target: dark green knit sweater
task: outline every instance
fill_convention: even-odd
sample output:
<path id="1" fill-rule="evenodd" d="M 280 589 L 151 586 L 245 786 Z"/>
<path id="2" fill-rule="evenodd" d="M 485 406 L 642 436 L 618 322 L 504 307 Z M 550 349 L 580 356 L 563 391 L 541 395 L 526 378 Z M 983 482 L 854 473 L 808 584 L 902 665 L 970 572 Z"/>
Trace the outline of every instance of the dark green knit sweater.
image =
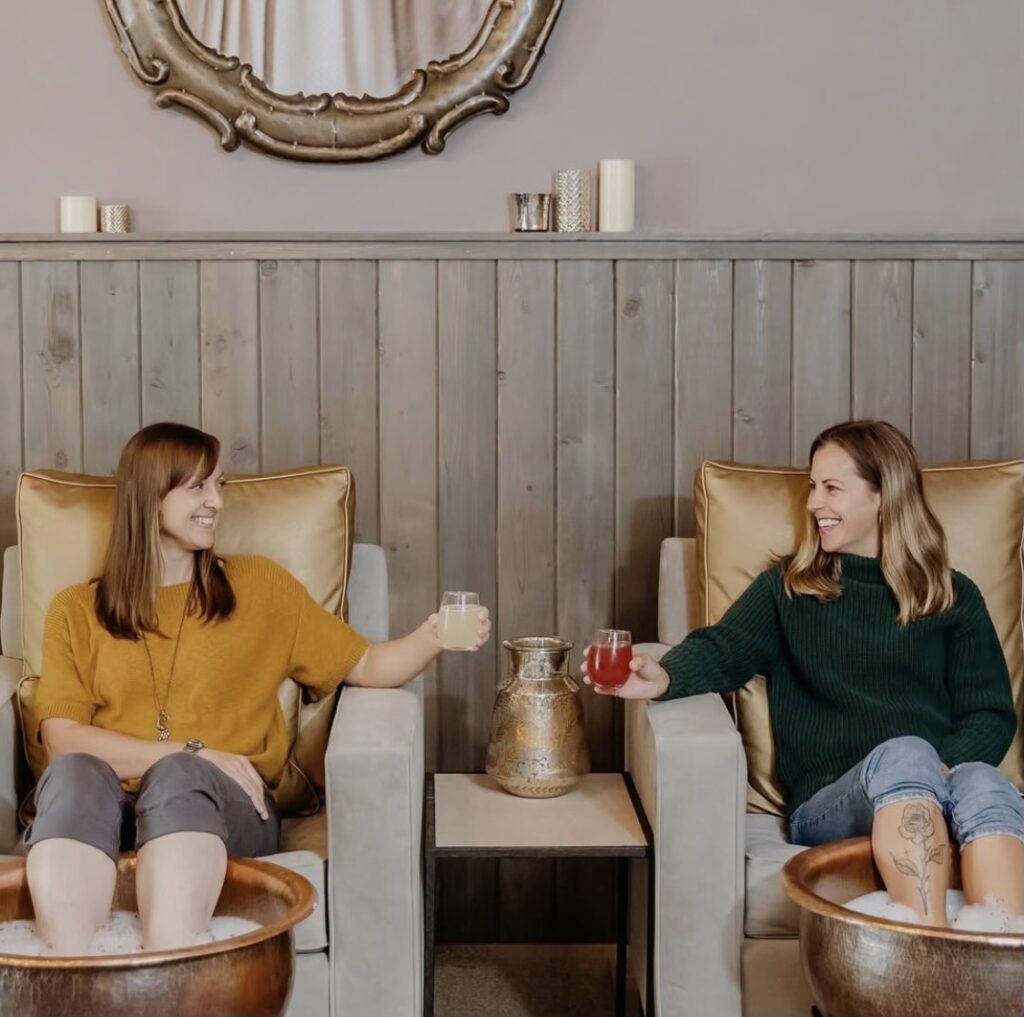
<path id="1" fill-rule="evenodd" d="M 665 698 L 737 689 L 758 673 L 766 676 L 778 775 L 792 810 L 861 761 L 875 746 L 892 737 L 915 734 L 932 744 L 948 767 L 967 761 L 1002 762 L 1017 726 L 1005 659 L 981 594 L 972 581 L 958 572 L 952 573 L 956 602 L 948 611 L 900 626 L 896 599 L 883 578 L 879 559 L 841 554 L 843 594 L 835 601 L 821 602 L 810 596 L 787 597 L 778 568 L 763 571 L 716 625 L 696 630 L 661 659 L 671 683 Z"/>

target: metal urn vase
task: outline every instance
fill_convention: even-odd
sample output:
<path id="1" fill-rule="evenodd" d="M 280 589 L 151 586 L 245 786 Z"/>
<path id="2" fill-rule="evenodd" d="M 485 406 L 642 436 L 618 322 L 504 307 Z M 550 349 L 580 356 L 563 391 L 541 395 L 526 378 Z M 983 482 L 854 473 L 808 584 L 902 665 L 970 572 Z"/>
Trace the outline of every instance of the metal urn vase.
<path id="1" fill-rule="evenodd" d="M 574 644 L 557 638 L 531 637 L 503 641 L 503 646 L 508 652 L 508 675 L 496 694 L 485 770 L 507 791 L 518 796 L 532 798 L 549 798 L 564 795 L 590 768 L 578 685 L 568 673 L 569 652 Z"/>

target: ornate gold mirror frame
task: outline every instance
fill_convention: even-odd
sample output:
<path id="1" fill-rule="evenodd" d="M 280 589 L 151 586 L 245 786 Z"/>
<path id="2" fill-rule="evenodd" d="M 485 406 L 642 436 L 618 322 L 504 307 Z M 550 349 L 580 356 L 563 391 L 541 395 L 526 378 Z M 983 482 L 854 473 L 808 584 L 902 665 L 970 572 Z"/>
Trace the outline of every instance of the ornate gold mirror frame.
<path id="1" fill-rule="evenodd" d="M 155 89 L 157 107 L 180 107 L 209 122 L 219 134 L 222 148 L 233 152 L 243 140 L 267 153 L 290 159 L 320 162 L 368 161 L 393 155 L 418 143 L 427 153 L 440 154 L 451 131 L 481 113 L 503 114 L 509 107 L 509 95 L 529 83 L 565 0 L 493 0 L 473 41 L 463 52 L 415 71 L 411 79 L 391 96 L 355 98 L 339 93 L 280 95 L 270 90 L 246 63 L 208 48 L 191 33 L 175 0 L 104 0 L 125 57 L 139 81 Z"/>

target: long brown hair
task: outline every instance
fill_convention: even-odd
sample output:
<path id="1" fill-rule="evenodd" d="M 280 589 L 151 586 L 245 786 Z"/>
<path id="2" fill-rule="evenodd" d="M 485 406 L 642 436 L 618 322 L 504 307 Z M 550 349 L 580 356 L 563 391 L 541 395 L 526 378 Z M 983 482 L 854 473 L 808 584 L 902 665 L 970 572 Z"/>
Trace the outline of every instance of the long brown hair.
<path id="1" fill-rule="evenodd" d="M 177 423 L 156 423 L 141 429 L 129 440 L 121 454 L 116 474 L 116 499 L 112 531 L 96 593 L 96 609 L 99 622 L 113 635 L 137 640 L 144 633 L 158 631 L 156 601 L 162 578 L 163 562 L 160 547 L 160 506 L 167 493 L 194 478 L 206 479 L 218 467 L 220 440 L 195 428 Z M 219 559 L 211 549 L 195 550 L 195 566 L 186 610 L 208 620 L 230 617 L 235 605 L 235 596 Z"/>
<path id="2" fill-rule="evenodd" d="M 834 425 L 817 435 L 811 446 L 809 460 L 826 444 L 837 445 L 853 458 L 857 474 L 880 494 L 881 570 L 899 605 L 899 622 L 905 625 L 924 616 L 938 613 L 951 607 L 955 599 L 944 531 L 927 503 L 923 489 L 921 470 L 912 443 L 899 429 L 885 421 L 857 420 Z M 787 594 L 809 594 L 823 601 L 836 599 L 842 594 L 840 557 L 822 549 L 814 517 L 808 511 L 796 552 L 778 561 Z"/>

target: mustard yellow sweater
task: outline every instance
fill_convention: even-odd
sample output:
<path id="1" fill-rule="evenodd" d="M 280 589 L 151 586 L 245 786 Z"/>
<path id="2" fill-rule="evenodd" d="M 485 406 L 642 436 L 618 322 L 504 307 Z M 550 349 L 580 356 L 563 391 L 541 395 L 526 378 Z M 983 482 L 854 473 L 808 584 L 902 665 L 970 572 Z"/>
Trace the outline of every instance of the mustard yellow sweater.
<path id="1" fill-rule="evenodd" d="M 236 596 L 236 608 L 230 619 L 206 623 L 191 615 L 185 618 L 170 691 L 164 699 L 177 634 L 190 585 L 184 583 L 160 588 L 157 604 L 160 633 L 147 636 L 161 702 L 165 703 L 171 741 L 201 740 L 210 748 L 246 756 L 271 788 L 280 780 L 289 753 L 285 723 L 277 698 L 278 686 L 289 675 L 318 697 L 335 690 L 361 658 L 369 642 L 340 619 L 320 607 L 291 573 L 263 557 L 226 557 L 225 570 Z M 50 605 L 45 626 L 42 670 L 35 713 L 37 724 L 48 718 L 65 718 L 146 740 L 158 739 L 153 682 L 143 640 L 116 638 L 100 625 L 95 611 L 95 584 L 78 584 L 59 593 Z"/>

